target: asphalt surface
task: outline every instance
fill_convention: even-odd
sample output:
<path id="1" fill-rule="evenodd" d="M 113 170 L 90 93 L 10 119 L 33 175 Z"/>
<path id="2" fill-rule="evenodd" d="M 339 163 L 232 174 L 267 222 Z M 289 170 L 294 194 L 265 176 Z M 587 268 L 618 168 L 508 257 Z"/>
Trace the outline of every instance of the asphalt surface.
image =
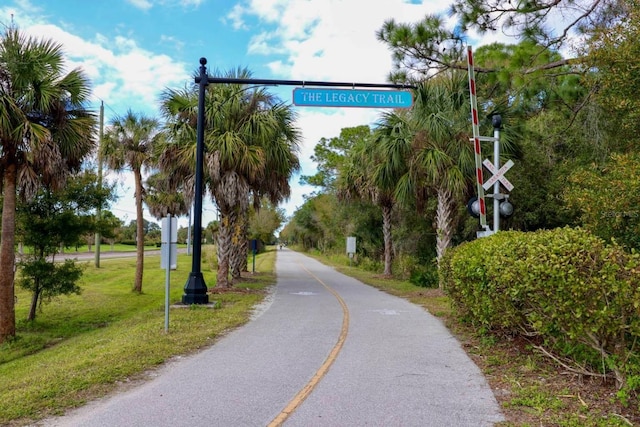
<path id="1" fill-rule="evenodd" d="M 227 335 L 211 347 L 197 354 L 170 362 L 152 374 L 153 378 L 131 389 L 91 403 L 62 417 L 47 420 L 39 425 L 54 426 L 263 426 L 274 425 L 297 426 L 456 426 L 489 426 L 503 420 L 499 407 L 482 374 L 439 320 L 419 307 L 365 285 L 309 258 L 286 249 L 279 250 L 276 267 L 278 280 L 274 291 L 257 310 L 252 321 Z"/>
<path id="2" fill-rule="evenodd" d="M 100 259 L 127 258 L 136 257 L 137 254 L 134 245 L 131 251 L 114 251 L 106 250 L 107 245 L 103 245 L 100 255 Z M 95 252 L 91 251 L 87 252 L 70 252 L 58 254 L 56 255 L 56 259 L 75 259 L 79 261 L 95 260 Z M 161 251 L 159 250 L 145 250 L 145 256 L 161 255 Z M 186 253 L 186 248 L 181 248 L 177 250 L 180 253 Z"/>

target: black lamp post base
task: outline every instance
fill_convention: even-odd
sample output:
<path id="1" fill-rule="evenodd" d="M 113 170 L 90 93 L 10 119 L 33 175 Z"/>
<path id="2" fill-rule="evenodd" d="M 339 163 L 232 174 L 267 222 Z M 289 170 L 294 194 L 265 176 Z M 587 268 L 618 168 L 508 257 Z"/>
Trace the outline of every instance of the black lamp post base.
<path id="1" fill-rule="evenodd" d="M 184 288 L 184 293 L 182 297 L 182 304 L 209 304 L 209 298 L 207 292 L 207 288 L 203 276 L 201 272 L 192 272 L 190 275 Z"/>

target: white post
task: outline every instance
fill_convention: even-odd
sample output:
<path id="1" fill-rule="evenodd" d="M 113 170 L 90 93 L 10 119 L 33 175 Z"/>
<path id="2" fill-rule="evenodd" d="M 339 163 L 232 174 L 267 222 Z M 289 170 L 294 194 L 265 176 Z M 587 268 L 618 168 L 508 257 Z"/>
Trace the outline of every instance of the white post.
<path id="1" fill-rule="evenodd" d="M 99 120 L 100 120 L 99 127 L 99 131 L 98 152 L 97 156 L 98 170 L 98 188 L 102 189 L 103 171 L 102 164 L 103 162 L 101 148 L 104 135 L 104 104 L 102 100 L 101 102 Z M 101 235 L 99 231 L 95 233 L 95 248 L 94 261 L 96 269 L 100 267 L 101 245 Z M 98 206 L 96 212 L 96 218 L 99 222 L 101 218 L 101 206 Z"/>
<path id="2" fill-rule="evenodd" d="M 166 266 L 166 272 L 165 295 L 165 332 L 168 332 L 169 328 L 169 312 L 170 290 L 170 273 L 172 264 L 171 255 L 172 234 L 171 225 L 171 214 L 169 214 L 166 222 L 168 230 L 167 230 L 165 242 L 162 242 L 166 249 L 166 255 L 167 259 Z"/>
<path id="3" fill-rule="evenodd" d="M 492 116 L 492 123 L 494 130 L 494 162 L 495 174 L 500 173 L 500 129 L 502 125 L 502 118 L 498 113 Z M 493 188 L 494 210 L 493 214 L 494 218 L 494 222 L 493 233 L 497 233 L 499 231 L 500 215 L 500 205 L 501 201 L 500 184 L 501 179 L 496 179 Z"/>
<path id="4" fill-rule="evenodd" d="M 496 180 L 493 189 L 493 218 L 493 232 L 495 233 L 499 231 L 500 217 L 499 207 L 500 205 L 500 180 Z M 499 127 L 494 127 L 494 165 L 497 172 L 500 168 L 500 144 L 499 140 L 500 132 Z"/>

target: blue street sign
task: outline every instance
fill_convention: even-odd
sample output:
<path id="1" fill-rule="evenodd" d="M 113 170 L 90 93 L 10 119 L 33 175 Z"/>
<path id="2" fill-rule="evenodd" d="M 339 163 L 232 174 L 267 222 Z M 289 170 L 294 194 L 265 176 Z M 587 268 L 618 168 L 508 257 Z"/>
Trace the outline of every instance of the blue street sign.
<path id="1" fill-rule="evenodd" d="M 297 88 L 293 90 L 293 104 L 297 106 L 326 107 L 351 107 L 374 108 L 410 108 L 413 103 L 413 97 L 410 91 L 382 90 L 342 89 L 310 88 Z"/>

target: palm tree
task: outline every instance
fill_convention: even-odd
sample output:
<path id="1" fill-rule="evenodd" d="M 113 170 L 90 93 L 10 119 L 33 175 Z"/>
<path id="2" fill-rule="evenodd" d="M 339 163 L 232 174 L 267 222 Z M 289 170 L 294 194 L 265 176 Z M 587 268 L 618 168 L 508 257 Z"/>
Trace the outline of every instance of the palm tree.
<path id="1" fill-rule="evenodd" d="M 142 169 L 152 167 L 154 163 L 154 143 L 159 131 L 159 123 L 156 119 L 136 114 L 130 110 L 123 116 L 117 116 L 112 119 L 110 128 L 105 134 L 102 148 L 105 161 L 113 170 L 120 171 L 127 167 L 131 169 L 134 175 L 135 185 L 136 226 L 136 242 L 137 256 L 135 280 L 133 290 L 138 293 L 142 293 L 142 286 L 144 259 L 144 227 L 143 208 L 142 204 L 145 196 L 142 180 Z"/>
<path id="2" fill-rule="evenodd" d="M 299 166 L 296 153 L 299 134 L 293 126 L 294 116 L 292 110 L 264 88 L 250 88 L 245 85 L 225 85 L 219 91 L 223 101 L 206 112 L 207 122 L 213 124 L 210 138 L 207 142 L 207 151 L 213 153 L 206 165 L 210 178 L 210 190 L 221 212 L 221 221 L 218 236 L 218 266 L 217 287 L 229 286 L 228 279 L 229 269 L 235 281 L 238 280 L 247 256 L 246 237 L 248 208 L 252 190 L 256 194 L 255 201 L 263 194 L 269 195 L 276 204 L 289 195 L 288 179 Z M 246 69 L 230 72 L 226 77 L 249 78 L 250 74 Z"/>
<path id="3" fill-rule="evenodd" d="M 160 219 L 169 215 L 176 217 L 186 215 L 189 211 L 193 198 L 193 187 L 185 187 L 180 178 L 176 175 L 172 175 L 161 172 L 156 172 L 147 178 L 146 183 L 145 202 L 150 212 L 156 219 Z"/>
<path id="4" fill-rule="evenodd" d="M 83 161 L 95 146 L 94 133 L 97 118 L 85 108 L 90 92 L 89 81 L 78 68 L 65 74 L 62 46 L 50 40 L 42 40 L 22 35 L 16 28 L 8 27 L 0 39 L 0 172 L 2 179 L 2 231 L 0 251 L 0 343 L 15 334 L 14 288 L 16 203 L 18 194 L 29 198 L 43 185 L 53 189 L 62 184 L 70 172 L 79 170 Z"/>
<path id="5" fill-rule="evenodd" d="M 405 172 L 406 146 L 410 144 L 404 134 L 403 123 L 396 114 L 385 114 L 373 134 L 362 135 L 362 139 L 358 140 L 349 152 L 343 167 L 339 172 L 337 187 L 337 194 L 340 199 L 354 200 L 362 200 L 373 203 L 381 209 L 383 222 L 384 256 L 384 275 L 388 277 L 392 275 L 393 248 L 392 231 L 392 214 L 396 202 L 394 193 L 396 184 L 400 176 Z"/>
<path id="6" fill-rule="evenodd" d="M 290 106 L 280 103 L 272 106 L 262 113 L 265 124 L 263 135 L 250 135 L 254 143 L 260 146 L 264 157 L 264 167 L 255 177 L 253 181 L 248 182 L 253 201 L 253 208 L 257 212 L 260 208 L 262 198 L 266 197 L 275 207 L 281 202 L 288 199 L 290 195 L 289 177 L 300 168 L 298 156 L 298 142 L 300 138 L 300 132 L 294 127 L 295 116 Z M 232 245 L 231 260 L 231 270 L 233 282 L 239 281 L 241 271 L 245 270 L 247 265 L 246 261 L 248 252 L 248 228 L 249 224 L 248 211 L 248 205 L 241 204 L 242 209 L 238 224 L 234 228 L 234 235 L 232 239 L 239 244 Z"/>
<path id="7" fill-rule="evenodd" d="M 240 263 L 231 261 L 233 250 L 244 245 L 244 261 L 246 264 L 246 226 L 242 218 L 246 217 L 252 193 L 258 197 L 266 193 L 279 202 L 289 195 L 288 179 L 299 166 L 296 153 L 299 134 L 292 125 L 294 117 L 291 109 L 263 88 L 255 88 L 240 84 L 218 84 L 208 86 L 205 103 L 205 143 L 204 176 L 206 190 L 212 195 L 221 214 L 217 243 L 218 258 L 217 287 L 228 287 L 230 269 L 237 276 L 241 270 Z M 195 137 L 197 110 L 197 86 L 182 90 L 167 90 L 163 95 L 163 113 L 168 123 L 167 129 L 171 140 L 160 159 L 161 168 L 165 171 L 177 174 L 190 182 L 194 181 Z M 244 68 L 227 72 L 223 77 L 236 78 L 250 78 L 250 72 Z"/>
<path id="8" fill-rule="evenodd" d="M 474 176 L 474 155 L 472 146 L 469 142 L 469 108 L 467 80 L 464 74 L 452 71 L 429 80 L 419 85 L 415 92 L 415 102 L 406 122 L 406 129 L 412 142 L 412 152 L 407 164 L 407 172 L 398 182 L 395 193 L 398 200 L 405 202 L 419 200 L 425 195 L 424 188 L 434 191 L 437 198 L 436 221 L 436 250 L 438 262 L 450 244 L 454 229 L 454 210 L 456 202 L 460 198 Z"/>

